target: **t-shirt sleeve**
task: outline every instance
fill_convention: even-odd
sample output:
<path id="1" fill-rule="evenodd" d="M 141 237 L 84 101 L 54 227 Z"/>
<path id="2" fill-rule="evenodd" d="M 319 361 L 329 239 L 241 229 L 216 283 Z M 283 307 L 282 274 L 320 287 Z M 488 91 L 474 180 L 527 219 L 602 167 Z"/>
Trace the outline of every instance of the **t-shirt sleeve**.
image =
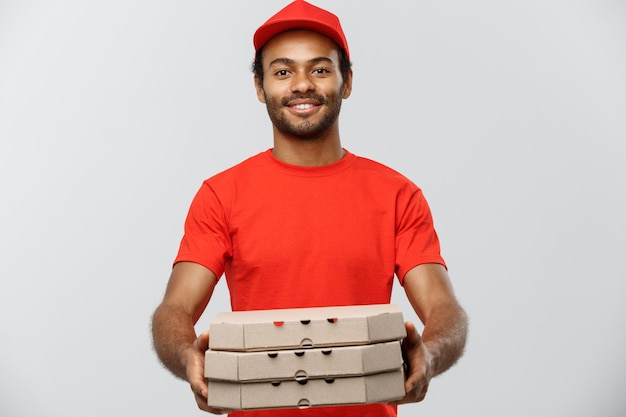
<path id="1" fill-rule="evenodd" d="M 415 266 L 427 263 L 438 263 L 446 266 L 445 262 L 440 253 L 440 243 L 434 227 L 432 216 L 429 206 L 420 189 L 418 188 L 412 192 L 403 210 L 399 212 L 399 220 L 396 233 L 396 273 L 402 285 L 406 273 Z"/>
<path id="2" fill-rule="evenodd" d="M 224 208 L 220 200 L 208 183 L 204 182 L 192 201 L 185 223 L 183 237 L 174 264 L 182 261 L 198 263 L 208 268 L 219 278 L 224 274 L 225 262 L 232 254 L 232 245 L 228 230 Z"/>

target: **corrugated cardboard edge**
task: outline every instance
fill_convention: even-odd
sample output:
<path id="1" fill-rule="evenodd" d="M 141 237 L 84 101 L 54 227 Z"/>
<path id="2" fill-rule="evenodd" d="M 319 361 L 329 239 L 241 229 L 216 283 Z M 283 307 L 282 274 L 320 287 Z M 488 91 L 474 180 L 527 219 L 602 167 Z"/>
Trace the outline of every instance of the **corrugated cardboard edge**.
<path id="1" fill-rule="evenodd" d="M 403 366 L 403 362 L 400 341 L 392 341 L 358 346 L 347 346 L 311 349 L 283 350 L 260 352 L 235 352 L 207 350 L 205 354 L 205 377 L 210 379 L 243 382 L 282 380 L 292 380 L 300 378 L 313 378 L 340 377 L 364 375 L 392 371 Z"/>
<path id="2" fill-rule="evenodd" d="M 306 384 L 302 385 L 294 381 L 288 381 L 273 385 L 269 382 L 265 382 L 246 384 L 231 382 L 209 380 L 209 389 L 208 404 L 213 407 L 240 410 L 291 408 L 313 407 L 347 405 L 359 405 L 392 401 L 400 399 L 405 395 L 403 370 L 389 372 L 357 377 L 338 378 L 328 385 L 324 380 L 313 380 Z"/>
<path id="3" fill-rule="evenodd" d="M 280 326 L 284 323 L 289 323 L 285 328 L 309 321 L 330 320 L 336 319 L 342 323 L 346 320 L 356 320 L 367 319 L 367 340 L 347 344 L 346 339 L 336 342 L 324 340 L 313 347 L 336 346 L 351 344 L 363 344 L 379 342 L 389 340 L 400 339 L 406 336 L 401 310 L 396 304 L 375 304 L 367 305 L 328 307 L 293 309 L 264 310 L 235 312 L 223 312 L 216 315 L 210 326 L 211 335 L 209 343 L 209 347 L 214 350 L 240 351 L 276 349 L 280 348 L 289 349 L 300 347 L 306 340 L 292 340 L 289 344 L 273 345 L 270 337 L 266 344 L 260 344 L 257 337 L 255 342 L 249 342 L 250 335 L 245 332 L 264 333 L 262 327 L 267 327 L 269 331 L 275 330 L 271 326 Z"/>

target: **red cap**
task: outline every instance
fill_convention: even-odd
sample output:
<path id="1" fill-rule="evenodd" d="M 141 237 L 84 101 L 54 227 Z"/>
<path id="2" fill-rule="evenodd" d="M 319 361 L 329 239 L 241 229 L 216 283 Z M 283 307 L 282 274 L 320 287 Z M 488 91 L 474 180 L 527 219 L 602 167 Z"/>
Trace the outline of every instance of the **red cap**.
<path id="1" fill-rule="evenodd" d="M 327 11 L 302 0 L 296 0 L 291 3 L 282 9 L 258 28 L 254 35 L 253 41 L 256 52 L 263 47 L 271 38 L 283 32 L 294 29 L 302 29 L 315 31 L 331 38 L 343 49 L 344 49 L 349 59 L 349 53 L 348 44 L 340 24 L 339 18 L 335 15 Z"/>

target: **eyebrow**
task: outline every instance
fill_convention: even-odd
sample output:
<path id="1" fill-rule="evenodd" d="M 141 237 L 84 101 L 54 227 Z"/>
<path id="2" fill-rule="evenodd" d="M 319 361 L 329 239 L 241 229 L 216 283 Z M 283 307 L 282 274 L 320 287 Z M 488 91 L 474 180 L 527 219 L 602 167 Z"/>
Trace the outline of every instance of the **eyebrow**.
<path id="1" fill-rule="evenodd" d="M 275 59 L 269 63 L 269 67 L 272 67 L 273 65 L 280 64 L 292 65 L 296 63 L 296 61 L 290 58 L 278 58 L 276 59 Z M 325 62 L 329 64 L 334 64 L 333 60 L 327 57 L 316 57 L 318 58 L 313 58 L 307 61 L 308 64 L 319 64 L 317 63 Z"/>

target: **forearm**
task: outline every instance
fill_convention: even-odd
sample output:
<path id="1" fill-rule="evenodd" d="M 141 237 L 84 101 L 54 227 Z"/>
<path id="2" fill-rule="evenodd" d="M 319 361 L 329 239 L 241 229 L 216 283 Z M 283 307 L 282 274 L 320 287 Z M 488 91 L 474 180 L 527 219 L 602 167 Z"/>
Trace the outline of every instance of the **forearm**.
<path id="1" fill-rule="evenodd" d="M 187 379 L 186 370 L 187 351 L 191 348 L 196 337 L 193 320 L 182 308 L 165 304 L 163 304 L 158 307 L 153 316 L 152 323 L 152 331 L 154 348 L 159 358 L 166 368 L 170 370 L 173 374 L 182 379 Z"/>
<path id="2" fill-rule="evenodd" d="M 466 313 L 456 302 L 447 302 L 437 306 L 433 310 L 426 321 L 423 333 L 422 338 L 432 357 L 432 375 L 433 377 L 444 372 L 454 365 L 463 353 L 467 337 L 468 326 Z"/>

